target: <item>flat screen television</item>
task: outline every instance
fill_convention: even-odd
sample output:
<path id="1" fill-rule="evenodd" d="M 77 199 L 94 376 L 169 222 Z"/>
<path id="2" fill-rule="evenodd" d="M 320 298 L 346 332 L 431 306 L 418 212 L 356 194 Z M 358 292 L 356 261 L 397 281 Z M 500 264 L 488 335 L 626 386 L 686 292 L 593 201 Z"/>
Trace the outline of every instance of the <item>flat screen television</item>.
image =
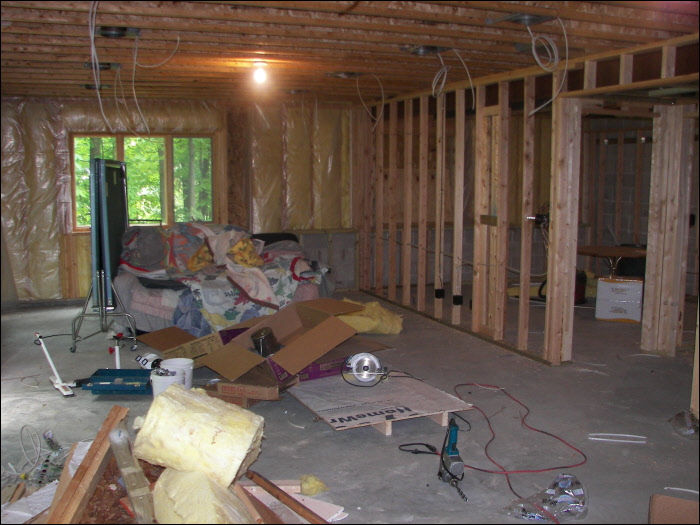
<path id="1" fill-rule="evenodd" d="M 90 182 L 91 226 L 91 239 L 93 308 L 103 308 L 110 310 L 116 306 L 111 282 L 118 272 L 121 252 L 122 236 L 128 225 L 127 177 L 126 164 L 120 161 L 95 158 L 91 161 Z"/>

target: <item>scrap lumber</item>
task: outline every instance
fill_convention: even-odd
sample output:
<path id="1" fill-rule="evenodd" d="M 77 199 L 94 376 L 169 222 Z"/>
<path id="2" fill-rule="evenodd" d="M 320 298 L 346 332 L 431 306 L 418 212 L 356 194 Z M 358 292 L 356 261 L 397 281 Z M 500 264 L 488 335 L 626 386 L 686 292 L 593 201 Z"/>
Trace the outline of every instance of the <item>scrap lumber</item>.
<path id="1" fill-rule="evenodd" d="M 292 497 L 266 478 L 258 473 L 248 469 L 246 472 L 246 476 L 300 516 L 313 524 L 327 524 L 325 520 L 313 511 Z"/>
<path id="2" fill-rule="evenodd" d="M 133 453 L 133 444 L 125 421 L 121 420 L 110 433 L 109 437 L 113 452 L 123 478 L 134 513 L 139 523 L 155 523 L 155 516 L 153 499 L 149 482 L 142 470 L 137 459 Z"/>
<path id="3" fill-rule="evenodd" d="M 233 491 L 237 494 L 257 523 L 261 524 L 284 523 L 280 516 L 273 511 L 237 482 L 233 486 Z"/>
<path id="4" fill-rule="evenodd" d="M 111 457 L 109 435 L 112 429 L 128 416 L 129 409 L 115 405 L 111 410 L 82 462 L 55 508 L 50 512 L 47 519 L 47 523 L 77 523 L 82 515 L 88 502 L 103 474 Z"/>

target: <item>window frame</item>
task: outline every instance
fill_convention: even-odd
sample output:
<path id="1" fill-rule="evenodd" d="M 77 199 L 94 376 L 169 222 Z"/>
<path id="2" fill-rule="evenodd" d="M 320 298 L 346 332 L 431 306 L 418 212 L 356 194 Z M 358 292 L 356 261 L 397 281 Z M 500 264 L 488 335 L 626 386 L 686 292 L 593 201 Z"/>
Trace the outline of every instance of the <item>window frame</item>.
<path id="1" fill-rule="evenodd" d="M 137 223 L 138 226 L 149 226 L 169 228 L 174 224 L 174 139 L 188 138 L 207 139 L 211 140 L 211 160 L 210 164 L 212 192 L 211 198 L 212 214 L 212 221 L 203 221 L 201 222 L 213 223 L 218 215 L 218 208 L 219 202 L 216 196 L 216 172 L 217 168 L 216 157 L 217 140 L 215 133 L 152 133 L 149 137 L 163 138 L 165 146 L 164 163 L 165 176 L 161 186 L 161 204 L 165 220 L 158 223 Z M 89 137 L 115 138 L 116 161 L 125 162 L 125 139 L 139 136 L 133 133 L 77 132 L 69 132 L 69 148 L 71 176 L 71 191 L 72 233 L 86 233 L 91 231 L 91 226 L 77 226 L 76 174 L 75 157 L 75 138 Z M 128 164 L 127 166 L 127 179 L 128 177 Z"/>

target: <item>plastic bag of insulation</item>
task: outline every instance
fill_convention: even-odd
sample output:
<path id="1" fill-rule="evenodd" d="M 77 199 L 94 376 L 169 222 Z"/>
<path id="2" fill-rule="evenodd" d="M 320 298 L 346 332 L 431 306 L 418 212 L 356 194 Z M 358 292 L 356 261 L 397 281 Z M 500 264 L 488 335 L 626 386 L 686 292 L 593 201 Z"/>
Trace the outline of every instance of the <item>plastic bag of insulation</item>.
<path id="1" fill-rule="evenodd" d="M 535 521 L 558 523 L 575 519 L 580 519 L 586 517 L 588 506 L 588 497 L 582 483 L 572 474 L 559 474 L 546 489 L 527 498 L 516 500 L 499 512 L 511 517 Z"/>

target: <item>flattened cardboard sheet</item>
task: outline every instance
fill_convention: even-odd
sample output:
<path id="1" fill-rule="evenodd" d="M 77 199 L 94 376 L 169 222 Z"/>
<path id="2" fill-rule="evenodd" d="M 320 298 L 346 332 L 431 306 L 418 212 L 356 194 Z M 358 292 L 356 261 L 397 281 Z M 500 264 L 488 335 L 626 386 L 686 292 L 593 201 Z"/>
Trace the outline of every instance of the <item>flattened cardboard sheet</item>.
<path id="1" fill-rule="evenodd" d="M 462 411 L 472 409 L 471 405 L 420 380 L 409 378 L 390 378 L 371 387 L 357 387 L 349 384 L 340 376 L 333 376 L 300 383 L 288 390 L 290 394 L 337 431 L 442 413 Z"/>

